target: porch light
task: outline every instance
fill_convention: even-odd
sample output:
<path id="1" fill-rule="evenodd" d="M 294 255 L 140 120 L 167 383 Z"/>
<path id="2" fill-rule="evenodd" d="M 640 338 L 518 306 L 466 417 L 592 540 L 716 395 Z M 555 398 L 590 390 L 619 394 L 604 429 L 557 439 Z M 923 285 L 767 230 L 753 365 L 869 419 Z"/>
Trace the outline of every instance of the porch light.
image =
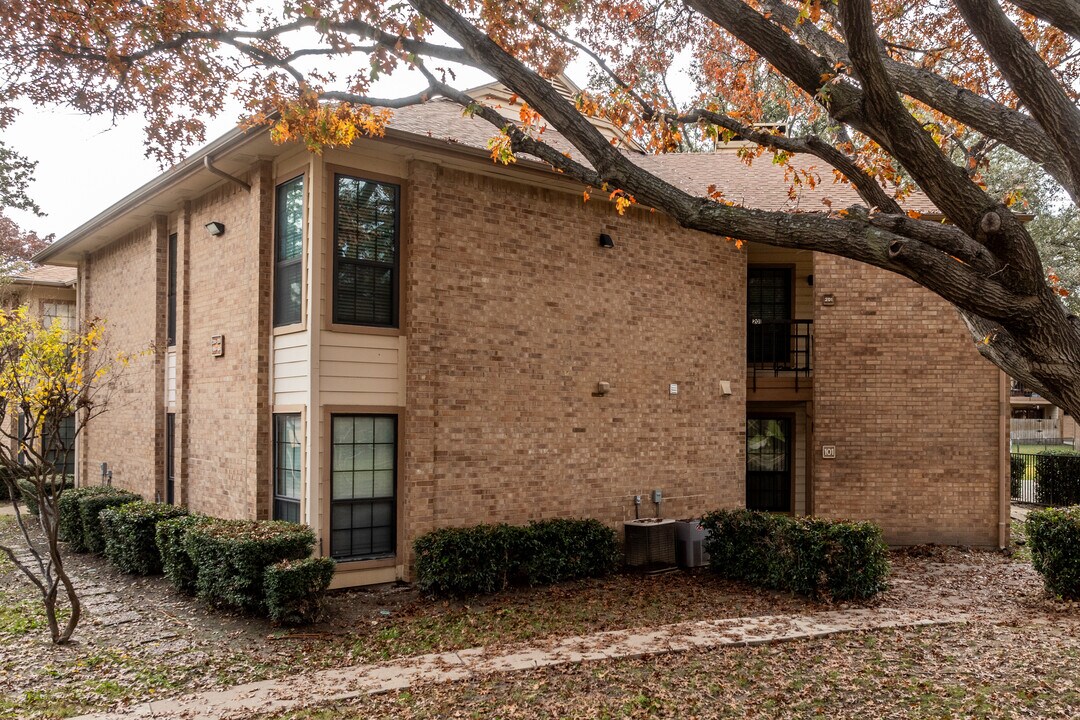
<path id="1" fill-rule="evenodd" d="M 599 237 L 599 246 L 603 248 L 613 248 L 614 246 L 613 240 L 610 235 L 603 233 Z"/>
<path id="2" fill-rule="evenodd" d="M 211 221 L 205 225 L 205 228 L 210 235 L 215 236 L 219 236 L 223 234 L 225 230 L 225 226 L 222 222 L 216 221 Z"/>

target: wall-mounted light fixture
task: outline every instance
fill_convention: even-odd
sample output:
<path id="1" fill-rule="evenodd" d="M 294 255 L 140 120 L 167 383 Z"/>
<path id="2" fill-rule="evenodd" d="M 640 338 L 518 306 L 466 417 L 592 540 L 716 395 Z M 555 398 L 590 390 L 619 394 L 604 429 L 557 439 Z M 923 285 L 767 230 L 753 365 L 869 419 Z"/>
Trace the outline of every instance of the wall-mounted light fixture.
<path id="1" fill-rule="evenodd" d="M 205 228 L 210 235 L 215 236 L 219 236 L 223 234 L 225 230 L 225 226 L 222 222 L 216 221 L 211 221 L 205 225 Z"/>
<path id="2" fill-rule="evenodd" d="M 814 284 L 814 275 L 812 274 L 808 274 L 806 280 L 807 284 L 812 287 Z"/>
<path id="3" fill-rule="evenodd" d="M 603 233 L 599 237 L 599 246 L 603 248 L 613 248 L 614 244 L 613 240 L 609 234 Z"/>

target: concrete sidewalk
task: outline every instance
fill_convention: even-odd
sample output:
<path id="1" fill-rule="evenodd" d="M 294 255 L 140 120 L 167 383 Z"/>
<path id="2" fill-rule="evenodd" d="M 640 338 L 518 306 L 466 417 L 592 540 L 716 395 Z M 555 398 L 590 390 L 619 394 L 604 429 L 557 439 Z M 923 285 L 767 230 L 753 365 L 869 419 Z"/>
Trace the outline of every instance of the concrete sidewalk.
<path id="1" fill-rule="evenodd" d="M 479 648 L 421 656 L 389 662 L 321 671 L 242 685 L 226 690 L 138 704 L 120 712 L 86 715 L 75 720 L 115 720 L 121 718 L 154 718 L 158 720 L 219 720 L 249 718 L 255 714 L 285 711 L 367 695 L 400 690 L 424 684 L 453 682 L 495 673 L 526 671 L 548 666 L 656 655 L 699 649 L 731 647 L 810 639 L 856 631 L 964 623 L 969 619 L 964 615 L 904 611 L 884 608 L 834 611 L 804 615 L 781 615 L 679 623 L 652 629 L 609 631 L 586 636 L 555 639 L 507 652 L 497 652 Z"/>

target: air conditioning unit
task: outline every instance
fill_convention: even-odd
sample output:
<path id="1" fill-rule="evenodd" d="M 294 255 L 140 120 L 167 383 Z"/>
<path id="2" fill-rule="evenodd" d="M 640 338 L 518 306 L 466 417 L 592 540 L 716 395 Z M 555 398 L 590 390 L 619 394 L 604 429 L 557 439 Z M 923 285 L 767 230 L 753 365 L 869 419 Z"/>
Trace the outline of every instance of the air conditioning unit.
<path id="1" fill-rule="evenodd" d="M 626 566 L 643 570 L 661 570 L 674 567 L 676 562 L 675 541 L 676 521 L 651 518 L 624 522 Z"/>
<path id="2" fill-rule="evenodd" d="M 692 568 L 708 565 L 710 557 L 704 546 L 704 541 L 709 536 L 709 531 L 701 527 L 699 520 L 683 520 L 676 522 L 676 556 L 678 565 L 683 568 Z"/>

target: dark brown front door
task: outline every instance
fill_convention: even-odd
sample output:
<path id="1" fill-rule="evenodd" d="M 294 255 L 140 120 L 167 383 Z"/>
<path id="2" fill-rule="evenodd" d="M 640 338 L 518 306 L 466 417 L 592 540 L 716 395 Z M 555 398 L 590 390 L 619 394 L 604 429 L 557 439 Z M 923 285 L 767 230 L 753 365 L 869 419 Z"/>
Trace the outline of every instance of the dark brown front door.
<path id="1" fill-rule="evenodd" d="M 793 426 L 791 417 L 756 415 L 747 418 L 746 442 L 747 446 L 746 505 L 748 509 L 776 512 L 791 512 L 791 503 Z"/>

